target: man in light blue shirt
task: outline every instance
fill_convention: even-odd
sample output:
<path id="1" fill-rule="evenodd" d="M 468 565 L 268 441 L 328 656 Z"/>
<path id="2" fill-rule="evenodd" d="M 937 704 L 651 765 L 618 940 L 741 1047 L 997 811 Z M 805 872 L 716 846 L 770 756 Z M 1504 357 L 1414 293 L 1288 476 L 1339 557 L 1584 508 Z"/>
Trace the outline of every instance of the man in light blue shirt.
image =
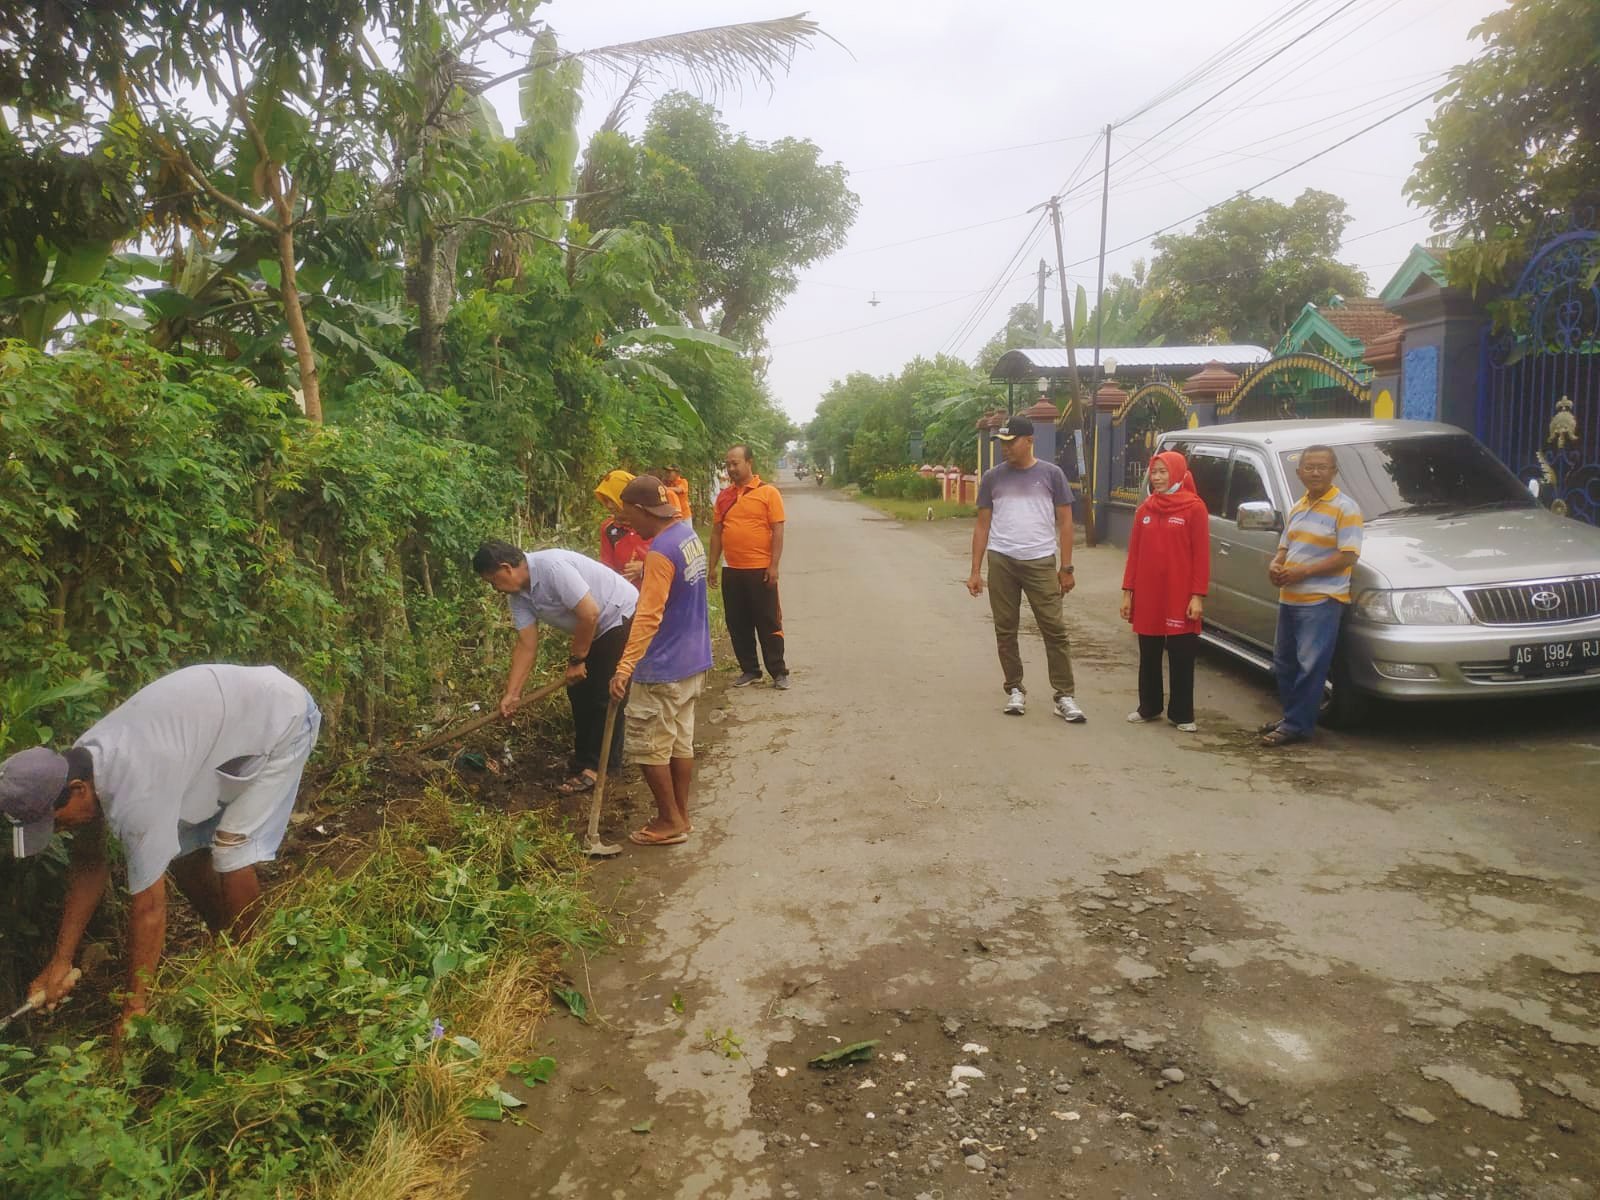
<path id="1" fill-rule="evenodd" d="M 473 568 L 486 583 L 507 596 L 509 611 L 518 633 L 500 709 L 507 718 L 519 708 L 523 689 L 537 659 L 540 624 L 549 624 L 571 635 L 565 678 L 574 724 L 574 748 L 569 778 L 558 790 L 567 795 L 590 791 L 596 782 L 609 697 L 608 687 L 627 642 L 639 590 L 622 575 L 576 552 L 560 549 L 525 552 L 505 541 L 485 541 L 474 556 Z M 622 737 L 614 737 L 609 766 L 621 765 Z"/>

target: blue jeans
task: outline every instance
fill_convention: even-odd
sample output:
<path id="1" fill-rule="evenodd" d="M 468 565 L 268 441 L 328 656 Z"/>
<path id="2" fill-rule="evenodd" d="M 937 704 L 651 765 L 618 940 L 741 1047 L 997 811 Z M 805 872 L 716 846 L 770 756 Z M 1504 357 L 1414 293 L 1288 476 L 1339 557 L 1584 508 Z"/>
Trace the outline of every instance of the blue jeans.
<path id="1" fill-rule="evenodd" d="M 1346 607 L 1343 603 L 1331 599 L 1308 605 L 1280 603 L 1274 650 L 1274 667 L 1283 713 L 1282 732 L 1298 736 L 1309 736 L 1315 727 Z"/>

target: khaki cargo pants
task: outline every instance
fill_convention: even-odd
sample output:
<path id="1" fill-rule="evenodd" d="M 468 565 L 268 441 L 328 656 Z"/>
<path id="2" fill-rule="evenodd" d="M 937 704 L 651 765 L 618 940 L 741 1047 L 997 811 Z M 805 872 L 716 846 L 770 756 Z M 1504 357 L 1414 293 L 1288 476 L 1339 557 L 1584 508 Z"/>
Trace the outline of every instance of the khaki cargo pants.
<path id="1" fill-rule="evenodd" d="M 1045 645 L 1049 678 L 1056 698 L 1075 694 L 1069 639 L 1062 612 L 1063 597 L 1054 556 L 1023 562 L 991 551 L 987 556 L 989 572 L 988 589 L 1005 691 L 1023 688 L 1023 667 L 1018 637 L 1022 597 L 1025 593 Z"/>

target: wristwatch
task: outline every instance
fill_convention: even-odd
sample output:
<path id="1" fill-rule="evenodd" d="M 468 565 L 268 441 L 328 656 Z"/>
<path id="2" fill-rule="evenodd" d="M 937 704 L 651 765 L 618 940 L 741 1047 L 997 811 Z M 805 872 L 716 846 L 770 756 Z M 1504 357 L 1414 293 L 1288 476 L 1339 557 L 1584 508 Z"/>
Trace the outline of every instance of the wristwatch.
<path id="1" fill-rule="evenodd" d="M 570 655 L 568 661 L 569 666 L 574 666 L 586 664 L 587 659 L 587 655 L 583 656 Z"/>
<path id="2" fill-rule="evenodd" d="M 1074 567 L 1071 563 L 1061 566 L 1060 570 L 1069 575 L 1074 574 Z"/>

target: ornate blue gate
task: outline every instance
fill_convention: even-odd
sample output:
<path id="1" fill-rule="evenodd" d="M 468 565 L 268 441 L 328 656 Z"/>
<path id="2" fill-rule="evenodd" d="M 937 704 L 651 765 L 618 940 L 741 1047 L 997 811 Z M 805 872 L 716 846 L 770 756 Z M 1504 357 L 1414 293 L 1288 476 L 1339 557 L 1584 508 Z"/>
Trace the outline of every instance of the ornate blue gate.
<path id="1" fill-rule="evenodd" d="M 1600 525 L 1600 230 L 1596 230 L 1593 210 L 1542 228 L 1538 247 L 1509 296 L 1511 319 L 1501 331 L 1486 330 L 1484 337 L 1484 392 L 1479 405 L 1479 437 L 1522 478 L 1550 510 Z"/>

